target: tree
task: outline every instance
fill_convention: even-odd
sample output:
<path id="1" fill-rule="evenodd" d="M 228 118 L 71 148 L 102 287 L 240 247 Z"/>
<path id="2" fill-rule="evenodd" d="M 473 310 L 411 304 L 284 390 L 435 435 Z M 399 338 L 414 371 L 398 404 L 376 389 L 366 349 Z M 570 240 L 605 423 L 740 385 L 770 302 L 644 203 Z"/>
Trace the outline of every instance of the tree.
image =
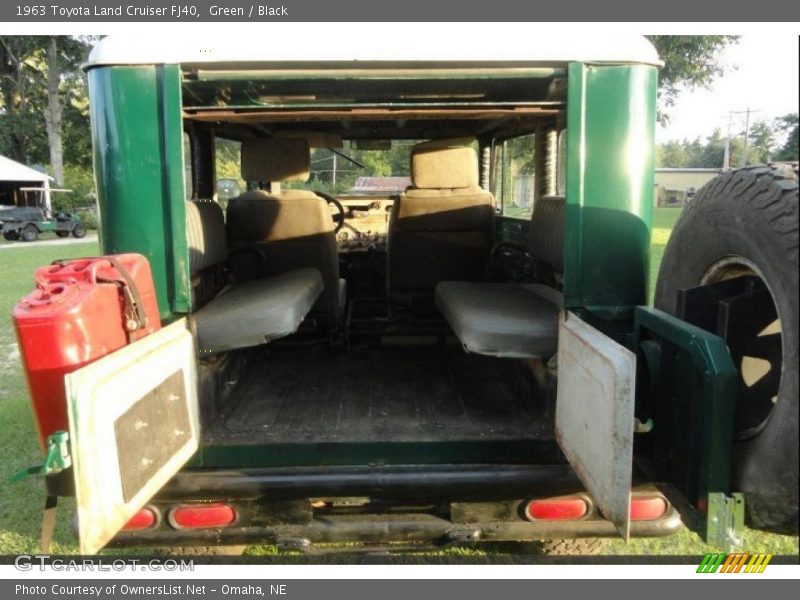
<path id="1" fill-rule="evenodd" d="M 0 150 L 20 162 L 49 162 L 57 185 L 63 185 L 64 161 L 63 149 L 65 138 L 69 141 L 70 153 L 75 155 L 73 162 L 85 166 L 90 162 L 88 112 L 84 79 L 79 67 L 88 50 L 91 38 L 62 36 L 0 36 Z"/>
<path id="2" fill-rule="evenodd" d="M 778 118 L 774 120 L 775 127 L 782 135 L 786 135 L 785 143 L 776 152 L 774 156 L 774 160 L 785 161 L 796 161 L 799 159 L 800 151 L 798 147 L 798 113 L 791 113 Z"/>
<path id="3" fill-rule="evenodd" d="M 29 36 L 0 36 L 0 109 L 2 109 L 2 119 L 0 123 L 0 140 L 2 144 L 0 151 L 18 162 L 28 163 L 31 151 L 31 142 L 42 129 L 36 118 L 38 107 L 35 102 L 36 90 L 36 70 L 29 61 L 36 47 L 37 39 Z"/>
<path id="4" fill-rule="evenodd" d="M 695 138 L 694 140 L 670 141 L 656 147 L 656 165 L 660 167 L 721 168 L 723 164 L 725 148 L 725 138 L 720 129 L 716 129 L 705 139 Z M 737 164 L 741 159 L 743 151 L 743 142 L 741 138 L 732 138 L 730 144 L 730 164 Z M 750 156 L 754 157 L 759 150 L 751 148 Z"/>
<path id="5" fill-rule="evenodd" d="M 749 130 L 747 154 L 745 158 L 745 164 L 756 164 L 769 162 L 772 158 L 776 144 L 774 125 L 762 120 L 753 123 Z"/>
<path id="6" fill-rule="evenodd" d="M 724 68 L 720 61 L 721 52 L 729 45 L 738 41 L 738 36 L 658 36 L 652 35 L 647 37 L 654 45 L 665 64 L 659 74 L 658 98 L 659 104 L 658 118 L 662 124 L 668 122 L 668 111 L 674 104 L 679 94 L 685 90 L 710 87 L 715 79 L 723 74 Z"/>
<path id="7" fill-rule="evenodd" d="M 64 167 L 63 144 L 64 130 L 63 123 L 64 103 L 76 86 L 83 88 L 83 77 L 79 73 L 80 64 L 88 50 L 88 44 L 83 39 L 64 36 L 50 36 L 45 40 L 44 58 L 46 77 L 47 106 L 44 112 L 52 173 L 57 185 L 64 185 L 63 171 Z"/>

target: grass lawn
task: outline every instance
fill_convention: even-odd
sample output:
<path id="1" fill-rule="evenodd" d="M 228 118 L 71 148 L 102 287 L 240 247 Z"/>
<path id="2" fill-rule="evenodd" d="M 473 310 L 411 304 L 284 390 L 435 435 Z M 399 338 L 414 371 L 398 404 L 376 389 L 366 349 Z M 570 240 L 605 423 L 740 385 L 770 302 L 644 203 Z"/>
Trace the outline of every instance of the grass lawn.
<path id="1" fill-rule="evenodd" d="M 0 404 L 3 408 L 3 418 L 0 422 L 0 455 L 3 459 L 0 476 L 4 482 L 19 469 L 37 463 L 40 458 L 35 431 L 28 403 L 27 392 L 8 315 L 16 302 L 33 288 L 32 274 L 35 268 L 49 263 L 56 258 L 70 258 L 98 254 L 97 244 L 93 242 L 64 246 L 18 247 L 0 250 Z M 43 494 L 41 480 L 30 478 L 20 483 L 0 485 L 0 554 L 36 553 L 38 542 Z M 607 554 L 661 555 L 666 554 L 703 554 L 708 550 L 695 534 L 686 532 L 664 539 L 647 539 L 633 540 L 628 544 L 615 540 L 610 543 Z M 748 530 L 744 546 L 750 552 L 769 552 L 779 554 L 798 554 L 798 537 L 776 536 Z M 654 244 L 652 249 L 651 290 L 654 286 L 658 267 L 669 233 L 681 209 L 656 209 L 654 217 Z M 52 549 L 54 553 L 74 554 L 78 549 L 68 524 L 74 512 L 73 502 L 63 501 Z M 524 553 L 533 546 L 504 544 L 483 549 L 454 549 L 426 556 L 438 556 L 479 558 L 493 553 L 513 551 Z M 273 546 L 251 546 L 246 553 L 254 555 L 275 554 Z"/>
<path id="2" fill-rule="evenodd" d="M 33 477 L 16 484 L 6 483 L 17 470 L 39 463 L 41 459 L 34 425 L 29 405 L 27 391 L 9 314 L 17 301 L 33 289 L 33 270 L 60 258 L 73 258 L 98 254 L 97 242 L 60 246 L 42 246 L 26 247 L 22 242 L 8 242 L 14 246 L 0 250 L 0 404 L 3 416 L 0 426 L 0 482 L 0 555 L 37 552 L 42 509 L 44 500 L 42 481 Z M 65 510 L 60 510 L 58 527 L 52 550 L 58 553 L 77 553 L 77 547 L 68 527 L 72 512 L 71 502 L 64 502 Z"/>

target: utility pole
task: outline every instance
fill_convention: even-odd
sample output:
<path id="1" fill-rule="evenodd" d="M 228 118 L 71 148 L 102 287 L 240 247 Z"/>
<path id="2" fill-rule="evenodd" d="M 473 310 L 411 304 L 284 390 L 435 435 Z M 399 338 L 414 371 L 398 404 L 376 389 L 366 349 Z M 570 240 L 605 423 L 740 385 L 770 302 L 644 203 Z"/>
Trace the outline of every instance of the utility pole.
<path id="1" fill-rule="evenodd" d="M 749 141 L 750 115 L 762 111 L 758 109 L 753 109 L 748 106 L 746 110 L 734 111 L 729 111 L 728 120 L 728 134 L 726 140 L 724 157 L 723 162 L 723 169 L 726 170 L 730 169 L 731 132 L 733 120 L 733 115 L 745 114 L 745 122 L 744 141 L 743 156 L 741 160 L 741 166 L 747 166 L 747 160 Z"/>
<path id="2" fill-rule="evenodd" d="M 730 170 L 730 156 L 731 134 L 733 118 L 734 111 L 729 111 L 728 118 L 728 122 L 726 138 L 724 151 L 723 166 L 723 171 L 727 171 Z"/>
<path id="3" fill-rule="evenodd" d="M 744 145 L 742 163 L 743 167 L 747 165 L 748 144 L 749 140 L 749 127 L 751 110 L 749 106 L 748 106 L 745 112 L 746 116 L 745 124 L 744 141 Z"/>

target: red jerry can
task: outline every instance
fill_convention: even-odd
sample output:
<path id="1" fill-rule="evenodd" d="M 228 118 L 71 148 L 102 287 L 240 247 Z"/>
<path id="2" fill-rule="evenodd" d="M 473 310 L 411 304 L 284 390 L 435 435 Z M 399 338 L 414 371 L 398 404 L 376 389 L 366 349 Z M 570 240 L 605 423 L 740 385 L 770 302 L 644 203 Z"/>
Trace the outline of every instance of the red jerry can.
<path id="1" fill-rule="evenodd" d="M 146 257 L 136 254 L 122 254 L 62 261 L 37 269 L 35 276 L 36 289 L 15 306 L 12 315 L 43 452 L 47 437 L 56 431 L 68 429 L 68 423 L 64 376 L 126 345 L 159 329 L 161 325 L 151 270 Z"/>

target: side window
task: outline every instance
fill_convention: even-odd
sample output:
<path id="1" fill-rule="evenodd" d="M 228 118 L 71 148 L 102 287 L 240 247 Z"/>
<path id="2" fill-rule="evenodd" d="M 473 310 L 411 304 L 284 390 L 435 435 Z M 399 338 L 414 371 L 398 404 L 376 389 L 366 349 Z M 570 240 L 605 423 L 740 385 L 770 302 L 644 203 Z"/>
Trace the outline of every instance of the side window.
<path id="1" fill-rule="evenodd" d="M 215 138 L 215 147 L 216 199 L 224 209 L 227 205 L 227 201 L 246 190 L 246 184 L 241 178 L 241 168 L 240 164 L 241 148 L 241 142 L 220 138 Z"/>
<path id="2" fill-rule="evenodd" d="M 509 217 L 523 219 L 529 219 L 532 213 L 534 196 L 534 135 L 530 134 L 509 139 L 495 145 L 492 168 L 492 191 L 502 209 L 502 215 Z"/>
<path id="3" fill-rule="evenodd" d="M 557 195 L 566 196 L 567 168 L 567 129 L 562 129 L 559 133 L 557 149 L 557 170 L 556 185 Z"/>
<path id="4" fill-rule="evenodd" d="M 502 209 L 503 183 L 503 168 L 505 152 L 505 144 L 502 142 L 493 142 L 492 147 L 490 170 L 490 190 L 494 197 L 499 208 Z"/>
<path id="5" fill-rule="evenodd" d="M 190 201 L 194 196 L 192 169 L 191 144 L 189 133 L 185 132 L 183 134 L 183 153 L 184 175 L 184 183 L 185 199 Z"/>

